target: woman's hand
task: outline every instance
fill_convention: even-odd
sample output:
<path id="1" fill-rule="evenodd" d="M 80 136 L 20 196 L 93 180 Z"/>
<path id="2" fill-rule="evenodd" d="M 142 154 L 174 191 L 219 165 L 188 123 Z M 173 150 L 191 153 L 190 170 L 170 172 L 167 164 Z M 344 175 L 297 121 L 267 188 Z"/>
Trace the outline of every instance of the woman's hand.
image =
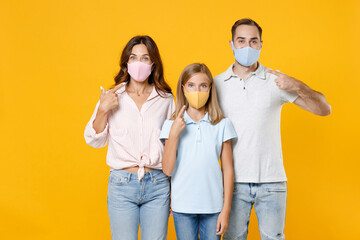
<path id="1" fill-rule="evenodd" d="M 229 217 L 230 211 L 223 209 L 220 213 L 218 217 L 217 224 L 216 235 L 221 235 L 225 233 L 226 232 L 229 225 Z"/>
<path id="2" fill-rule="evenodd" d="M 118 102 L 118 96 L 115 92 L 121 87 L 121 84 L 119 84 L 114 87 L 114 88 L 107 92 L 104 91 L 106 90 L 102 87 L 99 88 L 101 88 L 100 103 L 98 111 L 105 113 L 107 113 L 111 110 L 117 107 L 118 107 L 119 103 Z"/>
<path id="3" fill-rule="evenodd" d="M 184 112 L 186 108 L 185 104 L 181 109 L 178 115 L 174 121 L 171 128 L 169 135 L 169 136 L 178 137 L 185 127 L 186 125 L 185 121 L 183 117 Z"/>

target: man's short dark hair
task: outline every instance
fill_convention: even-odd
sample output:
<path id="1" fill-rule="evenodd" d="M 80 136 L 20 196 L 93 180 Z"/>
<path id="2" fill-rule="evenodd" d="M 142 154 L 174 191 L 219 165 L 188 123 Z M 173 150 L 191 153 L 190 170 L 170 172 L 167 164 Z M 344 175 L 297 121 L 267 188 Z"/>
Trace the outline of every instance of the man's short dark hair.
<path id="1" fill-rule="evenodd" d="M 262 29 L 254 20 L 247 18 L 243 18 L 245 19 L 241 19 L 237 21 L 236 21 L 232 27 L 231 31 L 232 33 L 232 40 L 234 40 L 234 38 L 235 32 L 237 27 L 241 25 L 245 25 L 256 26 L 258 28 L 260 39 L 261 41 L 262 33 Z"/>

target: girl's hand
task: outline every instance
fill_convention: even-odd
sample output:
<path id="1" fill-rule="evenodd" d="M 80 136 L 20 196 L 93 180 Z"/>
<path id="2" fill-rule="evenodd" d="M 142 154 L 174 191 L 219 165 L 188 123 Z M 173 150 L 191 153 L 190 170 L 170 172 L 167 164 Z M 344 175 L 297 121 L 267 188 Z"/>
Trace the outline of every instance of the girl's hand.
<path id="1" fill-rule="evenodd" d="M 221 211 L 218 217 L 217 224 L 216 235 L 221 235 L 225 233 L 226 232 L 229 225 L 229 216 L 230 212 L 225 210 Z"/>
<path id="2" fill-rule="evenodd" d="M 174 137 L 178 137 L 184 128 L 185 128 L 186 124 L 183 117 L 184 112 L 186 108 L 185 104 L 181 109 L 178 115 L 174 121 L 171 128 L 169 135 L 173 136 Z"/>
<path id="3" fill-rule="evenodd" d="M 173 212 L 171 208 L 170 208 L 169 212 L 169 216 L 167 217 L 169 217 L 173 216 Z"/>
<path id="4" fill-rule="evenodd" d="M 100 100 L 99 111 L 100 111 L 104 113 L 108 113 L 111 110 L 117 107 L 118 107 L 119 103 L 118 102 L 118 96 L 115 92 L 121 87 L 121 84 L 119 84 L 106 93 L 104 88 L 100 86 L 101 90 Z"/>

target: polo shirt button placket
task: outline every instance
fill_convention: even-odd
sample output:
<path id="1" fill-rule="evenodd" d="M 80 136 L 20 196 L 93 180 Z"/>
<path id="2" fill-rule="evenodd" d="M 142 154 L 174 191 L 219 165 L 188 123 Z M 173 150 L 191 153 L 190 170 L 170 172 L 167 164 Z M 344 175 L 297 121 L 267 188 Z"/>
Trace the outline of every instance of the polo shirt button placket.
<path id="1" fill-rule="evenodd" d="M 201 142 L 201 137 L 200 126 L 200 122 L 199 122 L 196 127 L 197 127 L 196 140 L 196 142 Z"/>

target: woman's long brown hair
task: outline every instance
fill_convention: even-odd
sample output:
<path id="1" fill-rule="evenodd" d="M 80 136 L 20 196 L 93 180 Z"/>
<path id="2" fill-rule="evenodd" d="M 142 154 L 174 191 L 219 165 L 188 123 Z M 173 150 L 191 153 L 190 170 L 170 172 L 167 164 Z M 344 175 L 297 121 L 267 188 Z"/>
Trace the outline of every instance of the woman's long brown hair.
<path id="1" fill-rule="evenodd" d="M 145 36 L 136 36 L 131 39 L 126 45 L 122 52 L 120 62 L 120 69 L 119 73 L 115 76 L 114 80 L 116 85 L 123 83 L 129 83 L 130 79 L 130 75 L 128 74 L 127 67 L 127 63 L 131 54 L 132 49 L 135 45 L 142 44 L 146 46 L 149 53 L 150 58 L 153 63 L 152 71 L 148 79 L 149 84 L 153 84 L 157 92 L 160 96 L 163 96 L 162 93 L 172 93 L 170 86 L 166 82 L 164 78 L 163 70 L 163 66 L 159 51 L 156 44 L 152 38 L 148 36 L 144 35 Z"/>

